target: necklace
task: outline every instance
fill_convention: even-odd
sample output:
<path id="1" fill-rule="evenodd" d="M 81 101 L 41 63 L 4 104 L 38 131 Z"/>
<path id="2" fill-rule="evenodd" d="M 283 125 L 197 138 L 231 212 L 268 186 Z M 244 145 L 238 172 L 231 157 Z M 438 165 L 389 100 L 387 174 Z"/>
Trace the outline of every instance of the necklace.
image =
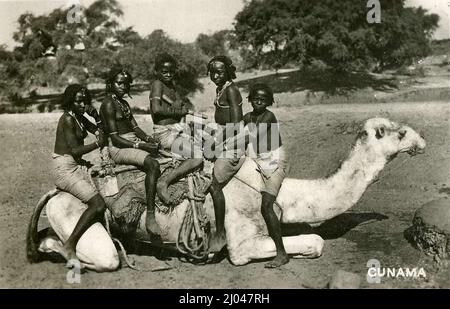
<path id="1" fill-rule="evenodd" d="M 231 82 L 229 81 L 228 80 L 220 90 L 216 92 L 216 97 L 214 103 L 214 105 L 219 106 L 217 107 L 229 108 L 229 106 L 224 106 L 219 104 L 221 103 L 219 101 L 221 97 L 225 91 L 228 86 L 231 85 Z"/>
<path id="2" fill-rule="evenodd" d="M 69 111 L 68 114 L 75 119 L 75 120 L 83 133 L 83 134 L 86 133 L 86 130 L 83 124 L 79 122 L 79 121 L 75 115 L 72 111 Z"/>
<path id="3" fill-rule="evenodd" d="M 112 94 L 112 98 L 118 103 L 119 107 L 121 110 L 125 118 L 129 119 L 131 115 L 131 110 L 128 104 L 124 103 L 114 94 Z"/>

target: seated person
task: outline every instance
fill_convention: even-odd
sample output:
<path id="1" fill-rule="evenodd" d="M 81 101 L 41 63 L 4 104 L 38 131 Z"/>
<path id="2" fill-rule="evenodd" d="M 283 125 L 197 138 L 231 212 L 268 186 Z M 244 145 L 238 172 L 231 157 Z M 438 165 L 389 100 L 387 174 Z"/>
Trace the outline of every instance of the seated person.
<path id="1" fill-rule="evenodd" d="M 89 206 L 83 213 L 77 223 L 72 233 L 60 251 L 66 260 L 76 259 L 76 246 L 80 238 L 89 227 L 96 222 L 103 220 L 103 215 L 106 208 L 105 203 L 103 199 L 96 188 L 90 180 L 90 176 L 88 172 L 89 162 L 83 160 L 82 156 L 98 148 L 104 147 L 108 141 L 100 130 L 98 140 L 92 143 L 85 145 L 83 140 L 88 136 L 88 132 L 94 135 L 97 130 L 99 128 L 82 115 L 86 112 L 96 120 L 98 125 L 100 122 L 100 118 L 95 108 L 91 105 L 89 91 L 84 87 L 75 83 L 66 88 L 63 96 L 62 105 L 64 112 L 60 118 L 58 123 L 52 163 L 52 173 L 55 179 L 55 183 L 58 188 L 73 195 Z"/>
<path id="2" fill-rule="evenodd" d="M 254 110 L 244 115 L 244 122 L 249 128 L 254 137 L 253 142 L 248 149 L 248 155 L 254 159 L 257 165 L 264 184 L 261 192 L 262 196 L 261 211 L 268 228 L 269 235 L 273 240 L 275 244 L 277 253 L 276 257 L 265 265 L 266 268 L 274 268 L 282 265 L 288 263 L 289 257 L 286 252 L 282 240 L 280 223 L 273 209 L 273 205 L 275 201 L 287 172 L 288 168 L 288 164 L 286 154 L 281 142 L 278 123 L 275 115 L 266 108 L 273 104 L 273 93 L 270 87 L 262 83 L 251 86 L 248 98 Z"/>
<path id="3" fill-rule="evenodd" d="M 227 132 L 227 127 L 234 127 L 243 121 L 242 98 L 239 89 L 233 82 L 236 77 L 235 72 L 236 68 L 232 63 L 231 59 L 225 56 L 216 56 L 211 59 L 207 66 L 211 81 L 217 86 L 216 91 L 216 96 L 214 101 L 215 111 L 214 118 L 216 123 L 221 127 L 222 131 L 217 133 L 215 139 L 220 143 L 231 138 L 239 133 L 238 131 Z M 225 214 L 225 198 L 222 190 L 231 178 L 238 172 L 246 157 L 240 155 L 232 149 L 227 151 L 225 156 L 221 155 L 214 161 L 213 177 L 210 192 L 213 200 L 216 226 L 216 232 L 211 238 L 209 246 L 211 252 L 218 252 L 226 245 L 226 237 L 224 224 Z M 205 150 L 205 158 L 209 157 L 207 148 Z"/>
<path id="4" fill-rule="evenodd" d="M 158 180 L 157 191 L 159 198 L 166 204 L 169 199 L 168 186 L 175 181 L 185 176 L 201 166 L 203 162 L 203 158 L 200 146 L 196 147 L 191 139 L 185 135 L 181 135 L 183 130 L 186 126 L 181 125 L 180 122 L 189 111 L 188 107 L 189 101 L 181 96 L 175 85 L 174 78 L 176 74 L 177 65 L 175 59 L 169 55 L 164 53 L 157 56 L 155 62 L 155 72 L 157 79 L 153 82 L 149 96 L 150 102 L 150 110 L 154 124 L 154 133 L 153 137 L 160 143 L 162 148 L 169 150 L 176 156 L 186 159 L 176 168 L 171 171 L 167 176 Z"/>
<path id="5" fill-rule="evenodd" d="M 122 68 L 113 68 L 110 72 L 106 84 L 106 96 L 100 108 L 100 112 L 104 125 L 105 130 L 109 135 L 110 140 L 109 151 L 111 159 L 118 164 L 124 164 L 133 165 L 139 168 L 146 173 L 145 183 L 147 207 L 146 226 L 147 231 L 152 241 L 160 241 L 160 230 L 155 218 L 155 203 L 156 185 L 160 172 L 159 164 L 150 154 L 157 156 L 157 143 L 139 127 L 133 115 L 130 107 L 124 96 L 129 94 L 132 77 L 129 73 Z"/>

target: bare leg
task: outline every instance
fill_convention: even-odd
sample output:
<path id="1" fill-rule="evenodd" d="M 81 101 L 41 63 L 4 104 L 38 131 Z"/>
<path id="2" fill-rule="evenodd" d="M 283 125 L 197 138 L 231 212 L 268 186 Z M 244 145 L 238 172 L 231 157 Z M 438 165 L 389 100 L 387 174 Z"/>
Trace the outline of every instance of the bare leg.
<path id="1" fill-rule="evenodd" d="M 209 244 L 209 248 L 210 252 L 219 252 L 226 244 L 226 236 L 224 224 L 225 216 L 225 198 L 222 189 L 224 184 L 219 184 L 214 175 L 210 189 L 210 193 L 212 197 L 213 201 L 214 208 L 216 229 L 216 233 L 212 235 Z"/>
<path id="2" fill-rule="evenodd" d="M 98 194 L 93 197 L 87 202 L 88 207 L 83 213 L 77 223 L 73 231 L 70 236 L 61 249 L 61 253 L 66 260 L 77 259 L 76 254 L 76 246 L 80 238 L 91 225 L 98 221 L 101 221 L 106 207 L 105 203 L 102 197 Z"/>
<path id="3" fill-rule="evenodd" d="M 189 173 L 193 171 L 197 168 L 200 167 L 203 162 L 203 159 L 188 159 L 183 161 L 180 166 L 170 172 L 168 176 L 163 179 L 159 178 L 157 185 L 157 193 L 159 197 L 164 203 L 168 203 L 169 199 L 168 186 L 177 180 L 185 176 Z"/>
<path id="4" fill-rule="evenodd" d="M 283 244 L 280 223 L 273 209 L 273 204 L 276 198 L 276 197 L 266 192 L 262 192 L 262 202 L 261 209 L 262 215 L 264 219 L 268 229 L 269 235 L 273 240 L 275 244 L 277 253 L 276 257 L 265 265 L 266 268 L 275 268 L 280 266 L 289 262 L 289 257 L 286 252 Z"/>
<path id="5" fill-rule="evenodd" d="M 147 156 L 144 162 L 144 170 L 146 174 L 145 181 L 147 204 L 146 229 L 150 237 L 151 241 L 161 241 L 160 234 L 161 232 L 155 218 L 155 202 L 156 188 L 157 180 L 160 175 L 160 170 L 159 163 L 155 160 L 149 156 Z"/>

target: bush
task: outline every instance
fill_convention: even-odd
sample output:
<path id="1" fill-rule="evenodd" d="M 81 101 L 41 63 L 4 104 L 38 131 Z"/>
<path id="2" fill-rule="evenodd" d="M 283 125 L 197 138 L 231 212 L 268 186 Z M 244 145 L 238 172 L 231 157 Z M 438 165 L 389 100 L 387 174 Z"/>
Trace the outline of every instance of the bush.
<path id="1" fill-rule="evenodd" d="M 37 107 L 37 109 L 40 113 L 44 113 L 45 112 L 46 104 L 44 103 L 40 103 Z"/>
<path id="2" fill-rule="evenodd" d="M 47 110 L 48 112 L 52 112 L 55 108 L 54 104 L 50 103 L 47 105 Z"/>

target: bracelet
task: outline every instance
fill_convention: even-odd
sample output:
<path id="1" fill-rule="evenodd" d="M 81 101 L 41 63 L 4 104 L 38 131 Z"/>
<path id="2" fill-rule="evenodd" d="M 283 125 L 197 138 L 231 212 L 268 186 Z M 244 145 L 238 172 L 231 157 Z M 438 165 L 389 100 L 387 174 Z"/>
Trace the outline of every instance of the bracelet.
<path id="1" fill-rule="evenodd" d="M 139 144 L 141 143 L 137 142 L 135 144 L 134 142 L 133 148 L 138 149 L 139 149 Z"/>
<path id="2" fill-rule="evenodd" d="M 95 145 L 96 144 L 99 149 L 100 147 L 100 146 L 98 142 L 99 141 L 95 141 Z"/>

